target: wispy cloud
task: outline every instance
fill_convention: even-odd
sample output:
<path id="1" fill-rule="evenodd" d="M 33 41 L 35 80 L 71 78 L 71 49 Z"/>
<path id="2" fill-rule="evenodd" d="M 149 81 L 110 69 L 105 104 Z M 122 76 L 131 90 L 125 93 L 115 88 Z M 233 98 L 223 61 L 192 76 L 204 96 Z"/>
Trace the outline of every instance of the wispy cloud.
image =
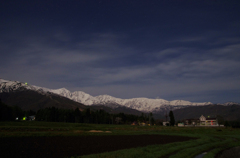
<path id="1" fill-rule="evenodd" d="M 171 99 L 179 97 L 185 98 L 191 101 L 197 97 L 192 94 L 200 94 L 213 91 L 235 90 L 240 87 L 239 78 L 240 66 L 239 57 L 240 45 L 233 42 L 229 44 L 223 45 L 216 47 L 203 48 L 194 46 L 192 47 L 173 45 L 170 47 L 142 53 L 141 48 L 132 45 L 131 47 L 123 41 L 129 37 L 125 35 L 121 35 L 110 33 L 99 33 L 87 35 L 77 40 L 72 41 L 73 37 L 62 32 L 55 32 L 50 36 L 35 36 L 19 37 L 14 40 L 21 42 L 14 47 L 1 41 L 1 51 L 6 50 L 8 54 L 0 59 L 4 65 L 0 70 L 1 74 L 7 79 L 11 79 L 23 81 L 27 80 L 31 83 L 37 85 L 52 88 L 66 87 L 71 90 L 81 90 L 93 95 L 106 94 L 124 98 L 137 97 L 148 97 L 153 98 L 158 97 L 166 99 Z M 203 42 L 207 38 L 199 37 L 193 38 L 189 37 L 177 42 L 195 42 L 199 41 Z"/>

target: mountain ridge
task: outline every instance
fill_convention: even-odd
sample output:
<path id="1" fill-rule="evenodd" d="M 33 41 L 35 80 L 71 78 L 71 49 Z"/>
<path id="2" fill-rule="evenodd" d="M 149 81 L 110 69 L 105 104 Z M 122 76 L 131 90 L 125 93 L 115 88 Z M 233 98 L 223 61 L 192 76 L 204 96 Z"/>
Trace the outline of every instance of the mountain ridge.
<path id="1" fill-rule="evenodd" d="M 113 97 L 109 95 L 103 95 L 95 96 L 95 97 L 82 91 L 79 91 L 71 92 L 65 88 L 55 89 L 50 89 L 27 84 L 28 83 L 24 83 L 17 81 L 12 81 L 0 79 L 0 93 L 5 92 L 9 92 L 17 90 L 19 90 L 22 88 L 30 89 L 36 91 L 40 93 L 53 93 L 67 98 L 72 100 L 89 106 L 94 105 L 104 105 L 108 106 L 112 108 L 117 108 L 113 106 L 110 105 L 117 105 L 126 107 L 140 111 L 145 112 L 152 112 L 156 113 L 163 112 L 171 110 L 179 109 L 184 107 L 193 106 L 202 106 L 209 105 L 213 104 L 211 102 L 207 102 L 199 103 L 182 100 L 177 100 L 169 101 L 162 99 L 139 98 L 124 99 L 118 98 Z M 229 103 L 225 103 L 226 107 Z M 229 106 L 231 103 L 230 101 Z"/>

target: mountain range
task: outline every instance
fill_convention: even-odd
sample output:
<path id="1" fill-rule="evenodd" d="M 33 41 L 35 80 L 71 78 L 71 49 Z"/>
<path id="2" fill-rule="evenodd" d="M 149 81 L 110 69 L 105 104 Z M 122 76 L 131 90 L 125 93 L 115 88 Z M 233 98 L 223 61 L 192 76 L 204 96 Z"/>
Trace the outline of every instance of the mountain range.
<path id="1" fill-rule="evenodd" d="M 51 89 L 40 87 L 17 81 L 12 81 L 0 79 L 0 99 L 7 104 L 20 106 L 23 110 L 36 110 L 47 107 L 55 106 L 59 108 L 66 108 L 71 109 L 78 108 L 82 110 L 90 106 L 93 109 L 103 109 L 110 113 L 116 113 L 123 112 L 127 114 L 132 114 L 139 115 L 142 113 L 147 113 L 151 112 L 159 118 L 163 118 L 164 114 L 173 109 L 176 114 L 176 118 L 180 119 L 188 116 L 184 111 L 188 111 L 190 117 L 200 115 L 199 110 L 193 110 L 196 109 L 202 109 L 202 115 L 204 110 L 209 106 L 213 105 L 211 102 L 197 103 L 181 100 L 177 100 L 169 101 L 162 99 L 137 98 L 127 99 L 123 99 L 117 98 L 107 95 L 91 96 L 91 95 L 81 91 L 70 92 L 70 91 L 64 88 L 56 89 Z M 238 103 L 230 102 L 226 102 L 228 103 L 214 105 L 220 107 L 235 105 L 239 105 Z M 192 109 L 190 111 L 187 109 Z"/>
<path id="2" fill-rule="evenodd" d="M 157 99 L 141 98 L 123 99 L 117 98 L 107 95 L 100 95 L 95 97 L 81 91 L 70 92 L 70 91 L 64 88 L 56 89 L 50 89 L 36 86 L 21 82 L 17 81 L 12 81 L 0 79 L 0 93 L 6 92 L 10 92 L 27 90 L 31 90 L 37 92 L 41 94 L 56 94 L 62 96 L 79 103 L 89 106 L 98 105 L 102 105 L 110 107 L 114 109 L 117 108 L 122 107 L 120 106 L 125 107 L 148 113 L 148 112 L 152 112 L 154 113 L 172 110 L 179 109 L 184 107 L 193 106 L 203 106 L 213 104 L 210 102 L 198 103 L 188 102 L 190 101 L 178 100 L 169 101 L 162 99 Z"/>

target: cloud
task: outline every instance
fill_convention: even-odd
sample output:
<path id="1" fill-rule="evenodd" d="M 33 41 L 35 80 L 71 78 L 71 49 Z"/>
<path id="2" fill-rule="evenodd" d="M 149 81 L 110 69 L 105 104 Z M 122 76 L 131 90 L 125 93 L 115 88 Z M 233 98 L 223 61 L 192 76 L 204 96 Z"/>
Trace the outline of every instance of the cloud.
<path id="1" fill-rule="evenodd" d="M 223 101 L 218 97 L 222 95 L 224 99 L 226 99 L 225 95 L 228 93 L 231 94 L 235 93 L 239 89 L 235 86 L 238 84 L 238 81 L 231 82 L 227 79 L 215 80 L 190 80 L 192 79 L 186 80 L 176 80 L 173 82 L 170 80 L 164 80 L 160 79 L 153 84 L 132 84 L 128 85 L 124 84 L 110 84 L 102 86 L 76 87 L 73 88 L 72 91 L 81 90 L 94 96 L 102 94 L 106 94 L 117 97 L 126 99 L 129 98 L 141 97 L 154 98 L 159 97 L 167 100 L 171 100 L 180 99 L 198 102 L 209 101 L 216 103 Z M 225 100 L 226 102 L 230 100 Z"/>
<path id="2" fill-rule="evenodd" d="M 6 55 L 2 59 L 6 64 L 0 69 L 3 75 L 7 78 L 14 79 L 13 75 L 22 77 L 15 77 L 15 80 L 23 80 L 25 76 L 25 78 L 29 78 L 31 73 L 31 78 L 35 78 L 35 83 L 38 84 L 44 80 L 39 78 L 48 79 L 61 77 L 62 79 L 57 80 L 64 80 L 69 79 L 70 83 L 72 80 L 83 79 L 85 83 L 93 82 L 97 82 L 93 80 L 101 81 L 105 80 L 104 79 L 105 72 L 109 73 L 114 66 L 114 65 L 110 68 L 108 68 L 108 61 L 120 60 L 125 57 L 133 53 L 132 49 L 128 47 L 121 47 L 117 40 L 123 37 L 108 33 L 105 34 L 93 34 L 88 36 L 86 40 L 82 41 L 75 42 L 68 44 L 62 45 L 56 44 L 56 40 L 51 40 L 53 36 L 55 39 L 54 33 L 50 38 L 49 36 L 33 37 L 26 36 L 21 39 L 21 45 L 14 47 L 10 47 L 6 48 L 9 52 L 10 55 Z M 17 42 L 21 38 L 17 38 L 15 42 Z M 103 74 L 98 73 L 103 71 Z M 100 75 L 101 77 L 97 76 Z"/>
<path id="3" fill-rule="evenodd" d="M 51 88 L 58 88 L 65 87 L 72 91 L 77 90 L 81 90 L 93 95 L 108 94 L 119 98 L 146 97 L 153 98 L 158 97 L 169 100 L 182 99 L 204 101 L 197 98 L 206 97 L 205 93 L 214 96 L 212 93 L 217 91 L 236 90 L 240 88 L 239 79 L 240 66 L 239 55 L 240 45 L 233 43 L 211 47 L 189 47 L 181 43 L 180 46 L 174 44 L 170 46 L 157 49 L 151 49 L 142 51 L 141 48 L 146 46 L 138 47 L 124 40 L 130 41 L 128 35 L 121 35 L 110 33 L 95 33 L 76 38 L 63 32 L 55 32 L 49 36 L 44 35 L 40 36 L 25 36 L 13 38 L 9 38 L 20 44 L 18 44 L 13 48 L 11 42 L 1 41 L 1 51 L 5 50 L 7 53 L 0 60 L 2 65 L 0 68 L 1 78 L 23 81 L 36 85 Z M 199 41 L 203 42 L 208 37 L 202 38 L 189 38 L 184 40 L 185 44 L 194 41 Z M 207 102 L 212 100 L 203 100 Z"/>
<path id="4" fill-rule="evenodd" d="M 192 36 L 180 37 L 176 39 L 171 41 L 172 42 L 188 43 L 191 42 L 201 42 L 206 39 L 206 36 L 200 35 L 202 36 Z"/>
<path id="5" fill-rule="evenodd" d="M 229 44 L 229 45 L 216 48 L 211 49 L 210 48 L 209 53 L 211 53 L 217 56 L 224 58 L 227 58 L 225 57 L 233 59 L 238 60 L 240 59 L 240 55 L 239 53 L 240 49 L 240 45 L 239 43 L 237 44 Z"/>
<path id="6" fill-rule="evenodd" d="M 90 62 L 93 62 L 98 60 L 102 60 L 102 59 L 107 57 L 103 55 L 93 54 L 88 54 L 85 52 L 77 51 L 73 51 L 61 50 L 55 53 L 52 53 L 52 52 L 48 54 L 44 57 L 45 59 L 45 60 L 49 61 L 49 63 L 65 65 L 69 64 L 73 64 L 77 63 L 82 64 Z"/>
<path id="7" fill-rule="evenodd" d="M 126 67 L 124 68 L 120 68 L 110 69 L 110 71 L 101 74 L 98 79 L 103 82 L 113 83 L 118 82 L 130 83 L 134 84 L 135 83 L 142 82 L 142 80 L 143 80 L 153 73 L 154 73 L 155 70 L 150 67 L 132 67 L 128 68 Z"/>

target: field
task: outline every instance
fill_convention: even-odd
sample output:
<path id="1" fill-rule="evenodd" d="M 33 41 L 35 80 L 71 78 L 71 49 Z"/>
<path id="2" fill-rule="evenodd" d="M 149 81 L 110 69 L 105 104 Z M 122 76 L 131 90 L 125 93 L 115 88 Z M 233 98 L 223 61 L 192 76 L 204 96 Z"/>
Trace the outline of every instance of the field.
<path id="1" fill-rule="evenodd" d="M 134 157 L 143 158 L 147 157 L 158 158 L 193 158 L 201 153 L 208 152 L 204 156 L 204 158 L 213 158 L 220 155 L 221 151 L 237 146 L 240 146 L 240 129 L 227 128 L 195 127 L 173 127 L 151 126 L 112 125 L 87 124 L 69 123 L 32 122 L 26 121 L 28 122 L 0 122 L 0 157 L 83 157 L 87 158 L 104 157 L 112 158 L 121 157 Z"/>

